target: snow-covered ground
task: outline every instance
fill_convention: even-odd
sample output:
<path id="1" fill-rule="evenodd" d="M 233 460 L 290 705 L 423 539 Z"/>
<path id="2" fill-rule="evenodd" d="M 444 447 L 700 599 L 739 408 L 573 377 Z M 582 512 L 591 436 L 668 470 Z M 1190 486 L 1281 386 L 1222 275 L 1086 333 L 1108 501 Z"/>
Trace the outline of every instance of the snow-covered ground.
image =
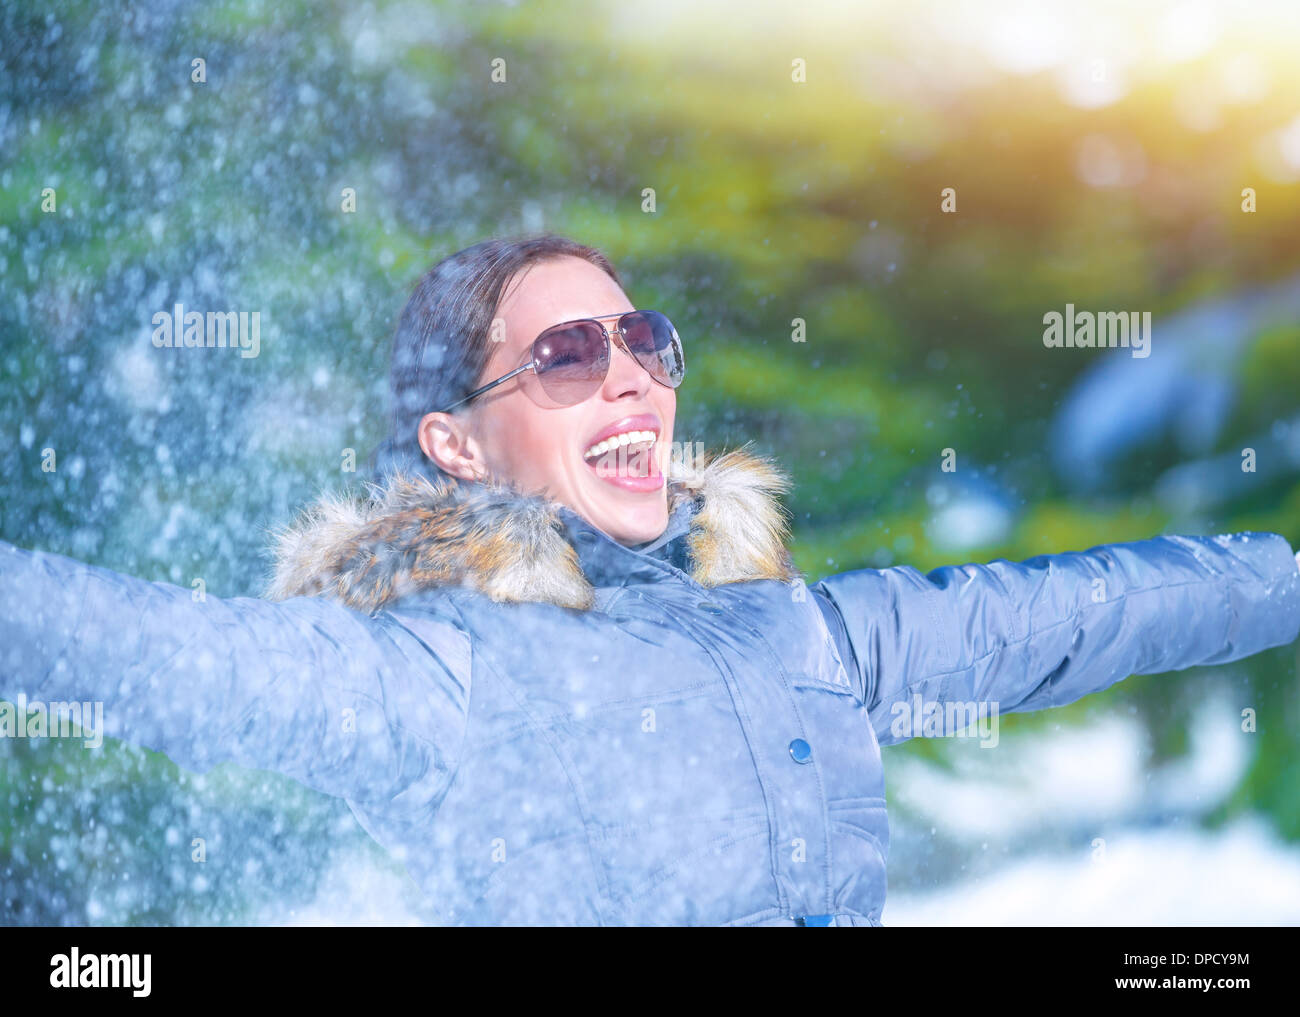
<path id="1" fill-rule="evenodd" d="M 884 756 L 894 835 L 890 860 L 890 889 L 883 915 L 885 925 L 1159 925 L 1300 923 L 1300 848 L 1282 841 L 1263 818 L 1246 814 L 1220 829 L 1208 829 L 1200 819 L 1224 802 L 1240 782 L 1254 756 L 1256 736 L 1242 730 L 1240 705 L 1220 675 L 1202 677 L 1206 690 L 1189 727 L 1189 753 L 1162 765 L 1153 765 L 1142 725 L 1133 715 L 1097 710 L 1089 723 L 1003 736 L 998 749 L 985 750 L 973 739 L 949 739 L 950 770 L 888 749 Z"/>
<path id="2" fill-rule="evenodd" d="M 890 893 L 882 916 L 886 926 L 975 925 L 1267 925 L 1300 923 L 1300 852 L 1276 840 L 1266 825 L 1252 818 L 1219 831 L 1171 830 L 1134 831 L 1109 840 L 1104 859 L 1094 859 L 1091 848 L 1066 855 L 1044 854 L 1019 859 L 989 876 L 967 879 L 923 893 Z"/>

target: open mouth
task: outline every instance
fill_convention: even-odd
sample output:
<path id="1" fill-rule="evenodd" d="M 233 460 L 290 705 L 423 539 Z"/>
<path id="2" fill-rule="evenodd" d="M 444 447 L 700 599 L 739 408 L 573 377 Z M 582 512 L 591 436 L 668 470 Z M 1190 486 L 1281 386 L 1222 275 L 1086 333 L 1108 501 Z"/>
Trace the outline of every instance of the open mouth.
<path id="1" fill-rule="evenodd" d="M 656 491 L 664 481 L 655 453 L 658 439 L 658 430 L 633 427 L 604 437 L 588 446 L 583 455 L 583 459 L 599 479 L 626 490 L 639 491 Z"/>

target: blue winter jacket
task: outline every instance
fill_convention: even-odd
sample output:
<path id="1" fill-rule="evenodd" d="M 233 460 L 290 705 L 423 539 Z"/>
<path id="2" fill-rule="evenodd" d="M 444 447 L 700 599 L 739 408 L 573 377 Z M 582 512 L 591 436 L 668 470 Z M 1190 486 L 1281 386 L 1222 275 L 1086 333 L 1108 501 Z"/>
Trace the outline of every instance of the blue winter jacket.
<path id="1" fill-rule="evenodd" d="M 670 526 L 656 542 L 624 547 L 559 505 L 496 487 L 396 478 L 362 502 L 324 501 L 282 535 L 269 599 L 220 599 L 0 543 L 0 696 L 45 701 L 102 701 L 105 733 L 161 752 L 196 773 L 224 762 L 279 772 L 347 801 L 366 830 L 405 864 L 446 924 L 881 924 L 889 840 L 880 747 L 916 734 L 952 733 L 980 710 L 1021 711 L 1063 705 L 1129 676 L 1230 661 L 1295 639 L 1300 628 L 1300 571 L 1285 538 L 1264 532 L 1206 538 L 1170 536 L 1011 563 L 851 571 L 805 586 L 785 550 L 784 474 L 743 449 L 670 474 Z"/>

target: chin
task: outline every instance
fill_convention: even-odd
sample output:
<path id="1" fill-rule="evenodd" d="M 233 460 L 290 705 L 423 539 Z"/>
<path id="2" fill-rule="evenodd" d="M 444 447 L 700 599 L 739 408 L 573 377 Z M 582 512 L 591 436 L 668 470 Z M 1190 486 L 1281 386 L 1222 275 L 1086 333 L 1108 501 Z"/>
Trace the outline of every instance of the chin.
<path id="1" fill-rule="evenodd" d="M 615 513 L 602 514 L 596 521 L 597 527 L 617 541 L 626 545 L 639 544 L 653 540 L 662 535 L 667 526 L 668 516 L 665 505 L 660 504 L 630 509 L 625 508 Z"/>

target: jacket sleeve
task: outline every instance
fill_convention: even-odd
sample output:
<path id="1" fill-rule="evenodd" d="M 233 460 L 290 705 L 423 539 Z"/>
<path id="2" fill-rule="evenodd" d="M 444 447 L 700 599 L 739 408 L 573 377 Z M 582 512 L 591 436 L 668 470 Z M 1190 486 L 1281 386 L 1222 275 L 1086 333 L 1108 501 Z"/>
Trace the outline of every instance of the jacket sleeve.
<path id="1" fill-rule="evenodd" d="M 913 730 L 917 704 L 951 735 L 966 725 L 954 720 L 979 708 L 1004 713 L 1066 705 L 1127 677 L 1235 660 L 1294 640 L 1300 632 L 1300 568 L 1286 539 L 1275 533 L 1240 533 L 1215 537 L 1168 536 L 1010 562 L 941 567 L 924 575 L 914 568 L 862 569 L 828 577 L 811 586 L 881 744 L 894 744 L 922 731 Z"/>
<path id="2" fill-rule="evenodd" d="M 102 734 L 164 753 L 185 769 L 201 773 L 222 762 L 283 773 L 317 790 L 353 800 L 419 806 L 440 795 L 450 781 L 465 730 L 471 660 L 469 635 L 452 618 L 430 613 L 398 621 L 391 613 L 367 616 L 321 598 L 297 598 L 278 603 L 252 598 L 194 600 L 190 590 L 130 577 L 53 554 L 25 551 L 0 541 L 0 695 L 11 701 L 102 704 Z"/>

